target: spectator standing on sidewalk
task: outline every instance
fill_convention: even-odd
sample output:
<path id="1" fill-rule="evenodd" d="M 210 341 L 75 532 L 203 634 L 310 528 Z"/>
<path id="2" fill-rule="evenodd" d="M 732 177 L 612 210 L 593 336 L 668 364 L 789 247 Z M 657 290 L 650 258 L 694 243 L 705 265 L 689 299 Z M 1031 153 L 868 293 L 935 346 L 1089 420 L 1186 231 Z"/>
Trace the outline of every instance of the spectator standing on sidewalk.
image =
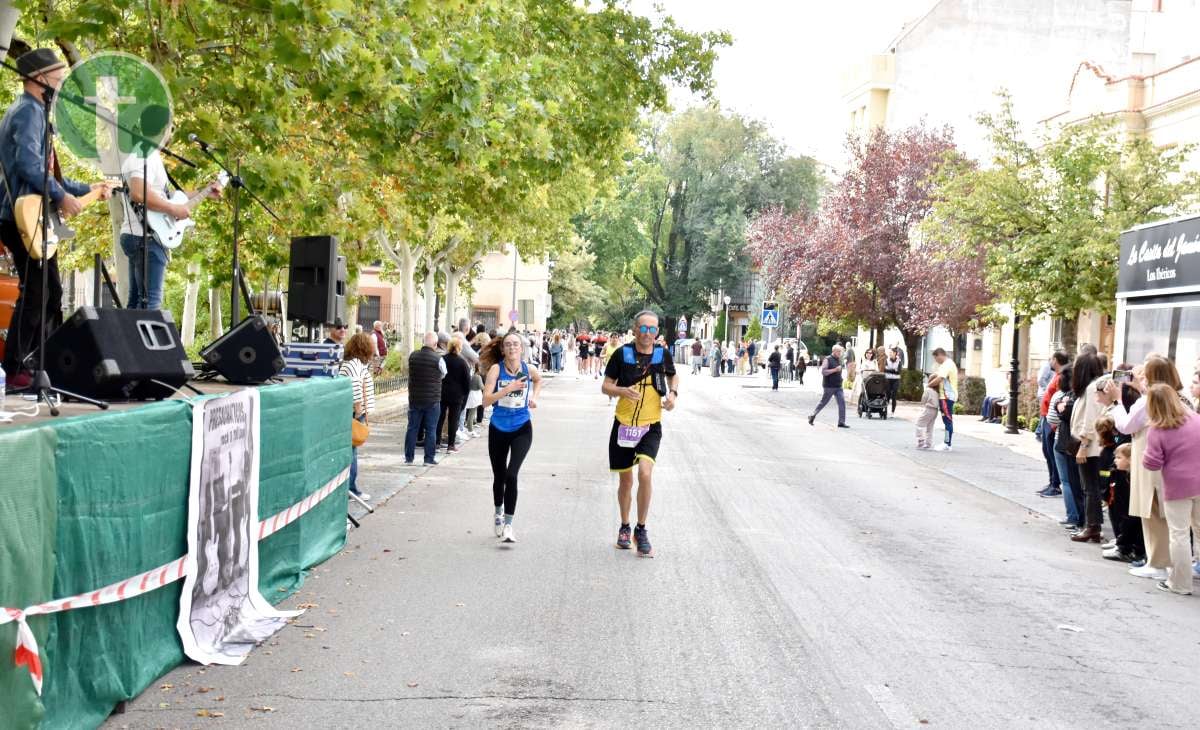
<path id="1" fill-rule="evenodd" d="M 443 357 L 447 375 L 442 379 L 441 411 L 438 423 L 438 436 L 440 437 L 444 426 L 446 431 L 447 454 L 458 452 L 456 441 L 459 434 L 459 418 L 463 414 L 470 387 L 470 375 L 472 368 L 461 355 L 464 348 L 464 340 L 456 334 L 448 344 L 448 352 Z"/>
<path id="2" fill-rule="evenodd" d="M 813 413 L 808 419 L 810 426 L 814 424 L 815 419 L 831 398 L 837 400 L 838 412 L 838 428 L 849 428 L 845 421 L 846 417 L 845 399 L 843 389 L 842 370 L 843 366 L 842 357 L 844 349 L 841 345 L 836 345 L 832 348 L 831 355 L 823 360 L 821 366 L 821 373 L 823 377 L 823 396 Z"/>
<path id="3" fill-rule="evenodd" d="M 1082 510 L 1082 495 L 1077 467 L 1074 462 L 1074 450 L 1078 447 L 1071 435 L 1071 418 L 1075 404 L 1074 394 L 1071 387 L 1071 368 L 1063 367 L 1058 380 L 1060 389 L 1052 397 L 1047 418 L 1054 430 L 1054 452 L 1065 508 L 1065 519 L 1059 522 L 1070 530 L 1081 530 L 1083 523 Z"/>
<path id="4" fill-rule="evenodd" d="M 692 342 L 690 351 L 692 374 L 697 376 L 701 371 L 703 359 L 703 344 L 698 338 Z"/>
<path id="5" fill-rule="evenodd" d="M 416 442 L 419 430 L 424 432 L 424 464 L 436 465 L 437 422 L 440 415 L 441 383 L 446 374 L 446 365 L 437 350 L 438 336 L 433 331 L 424 334 L 423 347 L 410 354 L 408 362 L 409 379 L 408 384 L 409 409 L 405 441 L 405 465 L 414 464 Z"/>
<path id="6" fill-rule="evenodd" d="M 779 383 L 780 371 L 782 364 L 782 359 L 779 346 L 775 344 L 774 350 L 770 355 L 768 359 L 768 363 L 772 380 L 772 390 L 777 391 Z"/>
<path id="7" fill-rule="evenodd" d="M 1168 359 L 1151 353 L 1146 359 L 1144 365 L 1134 368 L 1131 386 L 1142 395 L 1131 405 L 1127 406 L 1120 389 L 1115 384 L 1106 386 L 1103 392 L 1107 402 L 1113 403 L 1112 415 L 1118 431 L 1133 436 L 1130 471 L 1130 513 L 1141 518 L 1146 557 L 1145 565 L 1131 567 L 1129 573 L 1134 576 L 1159 580 L 1167 579 L 1167 568 L 1170 564 L 1169 545 L 1169 532 L 1165 516 L 1162 477 L 1161 471 L 1148 470 L 1143 463 L 1148 442 L 1149 428 L 1146 392 L 1152 385 L 1165 384 L 1177 391 L 1183 389 L 1175 367 Z"/>
<path id="8" fill-rule="evenodd" d="M 756 341 L 750 341 L 746 348 L 746 354 L 748 359 L 749 371 L 749 375 L 754 375 L 756 371 L 758 347 Z"/>
<path id="9" fill-rule="evenodd" d="M 371 336 L 364 334 L 356 334 L 350 338 L 346 345 L 344 357 L 339 367 L 338 376 L 351 379 L 353 391 L 353 418 L 367 425 L 369 415 L 375 410 L 375 389 L 370 367 L 372 353 Z M 362 493 L 358 488 L 356 479 L 358 470 L 357 447 L 352 447 L 352 458 L 349 481 L 349 491 L 364 500 L 370 499 L 370 495 Z"/>
<path id="10" fill-rule="evenodd" d="M 1076 455 L 1085 502 L 1084 517 L 1086 521 L 1085 529 L 1070 538 L 1076 542 L 1102 542 L 1102 511 L 1101 496 L 1100 457 L 1102 446 L 1095 428 L 1096 421 L 1107 408 L 1097 398 L 1097 387 L 1106 384 L 1102 379 L 1103 369 L 1099 358 L 1093 354 L 1083 354 L 1076 359 L 1072 377 L 1072 384 L 1076 400 L 1071 422 L 1072 436 L 1081 442 Z"/>
<path id="11" fill-rule="evenodd" d="M 891 404 L 891 412 L 894 414 L 897 406 L 897 398 L 900 385 L 903 360 L 897 348 L 892 346 L 887 352 L 887 356 L 883 364 L 883 371 L 887 379 L 888 389 L 888 398 Z"/>
<path id="12" fill-rule="evenodd" d="M 1069 356 L 1064 350 L 1055 351 L 1046 364 L 1051 372 L 1051 377 L 1047 382 L 1045 388 L 1039 388 L 1039 407 L 1040 417 L 1038 425 L 1037 434 L 1041 442 L 1043 457 L 1047 463 L 1048 475 L 1048 484 L 1037 493 L 1044 498 L 1056 497 L 1062 493 L 1060 477 L 1054 455 L 1054 428 L 1048 420 L 1050 401 L 1059 388 L 1059 373 L 1069 362 Z"/>
<path id="13" fill-rule="evenodd" d="M 1193 588 L 1192 556 L 1190 530 L 1200 533 L 1200 416 L 1186 406 L 1179 391 L 1164 383 L 1151 385 L 1147 394 L 1147 414 L 1150 427 L 1143 464 L 1148 470 L 1162 472 L 1164 509 L 1170 537 L 1169 552 L 1171 563 L 1167 580 L 1157 583 L 1159 589 L 1180 594 L 1191 595 Z"/>
<path id="14" fill-rule="evenodd" d="M 936 451 L 951 451 L 953 434 L 953 410 L 957 399 L 958 369 L 956 364 L 948 356 L 944 348 L 937 348 L 932 352 L 936 365 L 932 384 L 938 389 L 941 416 L 945 429 L 944 442 L 936 447 Z"/>

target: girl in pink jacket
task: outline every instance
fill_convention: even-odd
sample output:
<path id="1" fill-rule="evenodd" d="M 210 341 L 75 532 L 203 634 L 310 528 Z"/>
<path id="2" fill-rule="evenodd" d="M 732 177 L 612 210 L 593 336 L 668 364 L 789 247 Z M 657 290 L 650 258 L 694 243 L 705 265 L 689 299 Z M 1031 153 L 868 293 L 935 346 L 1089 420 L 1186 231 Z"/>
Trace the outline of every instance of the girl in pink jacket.
<path id="1" fill-rule="evenodd" d="M 1190 595 L 1193 581 L 1189 527 L 1200 532 L 1200 416 L 1186 407 L 1181 395 L 1167 384 L 1160 383 L 1150 387 L 1147 394 L 1147 413 L 1150 426 L 1143 464 L 1147 470 L 1162 472 L 1164 507 L 1170 538 L 1170 565 L 1168 580 L 1157 583 L 1161 590 Z"/>

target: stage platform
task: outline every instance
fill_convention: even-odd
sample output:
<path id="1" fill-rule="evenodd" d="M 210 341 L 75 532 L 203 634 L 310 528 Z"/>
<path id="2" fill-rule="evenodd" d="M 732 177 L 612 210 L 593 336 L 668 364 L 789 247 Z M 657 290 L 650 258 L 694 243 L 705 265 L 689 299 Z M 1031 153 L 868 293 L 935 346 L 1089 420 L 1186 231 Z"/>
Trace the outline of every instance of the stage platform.
<path id="1" fill-rule="evenodd" d="M 105 412 L 83 404 L 64 402 L 58 419 L 43 415 L 0 426 L 0 608 L 23 610 L 45 602 L 88 593 L 171 563 L 185 554 L 192 433 L 192 393 L 185 390 L 161 402 L 114 404 Z M 124 600 L 27 618 L 39 648 L 44 678 L 43 694 L 38 697 L 27 668 L 13 665 L 18 623 L 0 624 L 0 727 L 78 728 L 99 726 L 119 702 L 136 696 L 185 657 L 176 629 L 182 580 L 158 589 Z M 259 517 L 264 519 L 300 504 L 323 486 L 338 483 L 335 490 L 292 523 L 259 541 L 259 586 L 262 594 L 277 603 L 301 586 L 306 570 L 338 552 L 345 542 L 346 488 L 343 475 L 350 463 L 351 383 L 345 379 L 309 378 L 260 387 Z M 238 387 L 212 381 L 195 384 L 208 397 L 236 391 Z M 30 406 L 9 396 L 6 410 L 25 410 Z"/>

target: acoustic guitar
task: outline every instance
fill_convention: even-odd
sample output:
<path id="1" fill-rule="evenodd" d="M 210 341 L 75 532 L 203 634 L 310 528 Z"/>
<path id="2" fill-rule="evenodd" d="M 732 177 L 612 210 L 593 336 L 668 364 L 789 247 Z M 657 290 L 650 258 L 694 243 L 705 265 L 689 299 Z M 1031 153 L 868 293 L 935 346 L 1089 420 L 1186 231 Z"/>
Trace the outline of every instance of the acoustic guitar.
<path id="1" fill-rule="evenodd" d="M 41 216 L 43 199 L 40 194 L 33 193 L 18 197 L 13 207 L 15 221 L 23 242 L 31 258 L 37 260 L 42 258 L 42 235 Z M 49 214 L 49 225 L 46 238 L 47 257 L 52 258 L 56 255 L 58 241 L 73 238 L 76 232 L 64 223 L 56 206 L 51 202 Z M 97 188 L 78 198 L 83 209 L 98 200 L 101 194 L 101 189 Z M 119 186 L 114 183 L 104 183 L 111 190 Z"/>

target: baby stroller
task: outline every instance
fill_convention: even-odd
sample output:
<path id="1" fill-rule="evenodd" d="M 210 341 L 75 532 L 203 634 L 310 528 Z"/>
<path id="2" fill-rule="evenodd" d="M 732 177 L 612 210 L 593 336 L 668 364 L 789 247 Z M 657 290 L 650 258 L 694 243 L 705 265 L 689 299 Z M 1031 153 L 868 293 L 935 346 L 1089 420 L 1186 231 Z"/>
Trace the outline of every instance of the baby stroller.
<path id="1" fill-rule="evenodd" d="M 858 408 L 858 414 L 861 419 L 865 412 L 869 420 L 876 413 L 886 420 L 888 416 L 888 382 L 885 374 L 878 372 L 872 372 L 865 377 L 859 399 Z"/>

